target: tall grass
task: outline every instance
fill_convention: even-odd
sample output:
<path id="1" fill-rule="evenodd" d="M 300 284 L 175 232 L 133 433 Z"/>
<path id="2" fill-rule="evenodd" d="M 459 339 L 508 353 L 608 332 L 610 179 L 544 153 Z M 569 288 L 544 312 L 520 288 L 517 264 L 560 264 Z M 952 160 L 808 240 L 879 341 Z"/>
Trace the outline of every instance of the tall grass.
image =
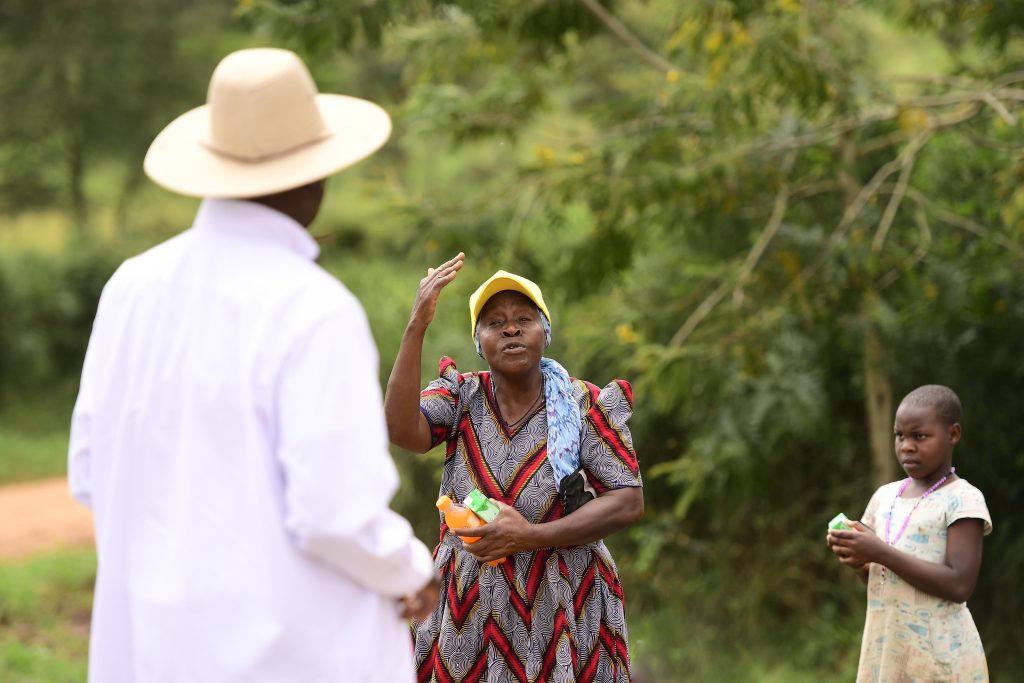
<path id="1" fill-rule="evenodd" d="M 71 408 L 73 401 L 72 388 L 66 387 L 52 387 L 42 395 L 9 400 L 0 415 L 0 485 L 63 475 L 66 470 L 66 459 Z"/>
<path id="2" fill-rule="evenodd" d="M 96 564 L 94 552 L 87 550 L 56 553 L 13 564 L 0 564 L 0 681 L 7 683 L 80 683 L 86 679 L 88 636 Z"/>

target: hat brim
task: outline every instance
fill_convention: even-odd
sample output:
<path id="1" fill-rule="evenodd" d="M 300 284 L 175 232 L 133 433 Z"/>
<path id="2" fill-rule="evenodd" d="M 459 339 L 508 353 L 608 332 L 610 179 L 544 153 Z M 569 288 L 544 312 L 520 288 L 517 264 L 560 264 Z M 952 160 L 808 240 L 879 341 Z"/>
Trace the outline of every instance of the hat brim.
<path id="1" fill-rule="evenodd" d="M 206 104 L 183 114 L 166 126 L 151 144 L 144 161 L 144 171 L 151 180 L 171 191 L 188 196 L 218 198 L 241 198 L 262 196 L 301 186 L 326 177 L 369 156 L 383 145 L 391 134 L 391 119 L 382 108 L 369 101 L 344 95 L 318 94 L 316 100 L 326 127 L 325 134 L 314 142 L 278 156 L 254 161 L 244 161 L 217 153 L 203 143 L 209 129 L 209 108 Z"/>

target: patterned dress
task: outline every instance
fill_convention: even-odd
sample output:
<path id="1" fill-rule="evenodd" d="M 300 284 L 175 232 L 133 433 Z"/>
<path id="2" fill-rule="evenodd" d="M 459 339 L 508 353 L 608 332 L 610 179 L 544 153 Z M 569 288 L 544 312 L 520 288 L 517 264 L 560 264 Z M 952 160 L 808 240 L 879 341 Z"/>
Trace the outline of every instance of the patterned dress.
<path id="1" fill-rule="evenodd" d="M 447 528 L 442 517 L 435 562 L 441 576 L 442 598 L 431 618 L 416 625 L 416 653 L 419 682 L 443 682 L 629 682 L 629 666 L 623 592 L 613 559 L 602 540 L 582 546 L 517 553 L 495 568 L 480 563 Z M 488 372 L 459 374 L 452 359 L 441 358 L 440 377 L 421 392 L 421 410 L 431 426 L 433 444 L 447 443 L 441 491 L 460 501 L 474 488 L 511 506 L 533 523 L 547 522 L 565 516 L 546 454 L 547 428 L 543 406 L 512 433 L 500 418 Z M 602 389 L 583 381 L 573 379 L 573 392 L 584 417 L 581 434 L 581 461 L 596 492 L 642 485 L 626 422 L 633 408 L 630 384 L 618 379 Z"/>
<path id="2" fill-rule="evenodd" d="M 987 663 L 977 629 L 966 604 L 951 602 L 920 591 L 889 570 L 883 580 L 880 565 L 871 564 L 867 594 L 867 613 L 857 679 L 857 683 L 913 683 L 925 681 L 951 683 L 988 681 Z M 956 479 L 921 501 L 897 545 L 899 549 L 925 561 L 937 563 L 946 562 L 947 527 L 958 520 L 971 518 L 983 520 L 985 536 L 992 531 L 991 519 L 982 493 L 964 479 Z M 893 482 L 878 489 L 869 502 L 862 521 L 884 539 L 886 524 L 895 498 L 891 528 L 894 535 L 919 498 L 896 498 L 900 482 Z"/>

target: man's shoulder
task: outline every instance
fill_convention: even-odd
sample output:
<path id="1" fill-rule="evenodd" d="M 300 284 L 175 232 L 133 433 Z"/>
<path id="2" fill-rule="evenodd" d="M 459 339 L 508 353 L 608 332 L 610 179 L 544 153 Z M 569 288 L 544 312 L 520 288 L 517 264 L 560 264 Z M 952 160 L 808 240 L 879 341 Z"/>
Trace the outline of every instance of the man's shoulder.
<path id="1" fill-rule="evenodd" d="M 343 282 L 319 265 L 309 261 L 302 263 L 296 263 L 296 268 L 292 282 L 298 296 L 307 297 L 328 309 L 336 309 L 349 310 L 355 308 L 362 310 L 362 306 L 356 297 Z"/>
<path id="2" fill-rule="evenodd" d="M 153 276 L 159 269 L 159 264 L 170 260 L 184 248 L 188 238 L 186 232 L 174 236 L 135 255 L 126 258 L 118 267 L 107 282 L 107 290 L 122 286 L 130 287 L 138 281 L 147 277 Z"/>

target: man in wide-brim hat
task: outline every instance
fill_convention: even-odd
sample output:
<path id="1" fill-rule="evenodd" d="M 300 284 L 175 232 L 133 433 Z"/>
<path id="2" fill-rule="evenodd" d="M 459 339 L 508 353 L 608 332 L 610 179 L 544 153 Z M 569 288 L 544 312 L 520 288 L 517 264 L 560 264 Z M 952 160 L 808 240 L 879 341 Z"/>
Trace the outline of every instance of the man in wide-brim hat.
<path id="1" fill-rule="evenodd" d="M 97 683 L 413 681 L 407 617 L 427 615 L 437 600 L 431 553 L 414 536 L 408 523 L 387 508 L 399 480 L 389 455 L 377 373 L 378 358 L 363 309 L 348 289 L 314 263 L 319 248 L 306 230 L 321 206 L 325 177 L 372 154 L 390 135 L 389 116 L 371 101 L 319 93 L 302 60 L 288 50 L 254 49 L 228 54 L 212 75 L 206 105 L 179 116 L 158 135 L 146 156 L 145 171 L 155 182 L 177 193 L 204 198 L 192 228 L 121 265 L 104 289 L 91 337 L 72 423 L 68 474 L 73 495 L 94 510 L 98 557 L 90 652 L 90 679 Z"/>

